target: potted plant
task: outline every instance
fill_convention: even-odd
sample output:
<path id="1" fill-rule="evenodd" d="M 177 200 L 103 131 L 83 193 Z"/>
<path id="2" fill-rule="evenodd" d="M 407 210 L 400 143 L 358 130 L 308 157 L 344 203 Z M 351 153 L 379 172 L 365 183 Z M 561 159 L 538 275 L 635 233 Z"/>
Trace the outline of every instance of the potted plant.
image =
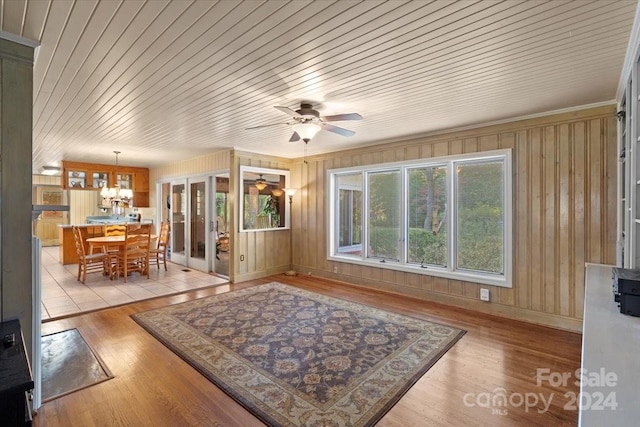
<path id="1" fill-rule="evenodd" d="M 279 219 L 278 202 L 277 198 L 269 195 L 262 210 L 261 214 L 267 216 L 270 227 L 279 227 Z"/>

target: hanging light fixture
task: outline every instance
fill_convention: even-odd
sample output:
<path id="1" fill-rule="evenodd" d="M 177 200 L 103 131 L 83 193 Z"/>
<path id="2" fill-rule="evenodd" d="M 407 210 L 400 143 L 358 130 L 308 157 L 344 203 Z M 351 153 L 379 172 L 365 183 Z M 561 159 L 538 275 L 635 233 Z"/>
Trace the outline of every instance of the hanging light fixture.
<path id="1" fill-rule="evenodd" d="M 118 151 L 112 151 L 116 154 L 115 172 L 116 182 L 114 187 L 109 188 L 103 187 L 100 194 L 105 199 L 110 199 L 110 203 L 118 203 L 122 201 L 127 202 L 133 198 L 133 193 L 131 189 L 121 189 L 118 182 L 118 155 L 122 152 Z"/>
<path id="2" fill-rule="evenodd" d="M 260 174 L 260 176 L 255 182 L 255 187 L 260 191 L 264 190 L 268 185 L 262 174 Z"/>
<path id="3" fill-rule="evenodd" d="M 308 143 L 321 129 L 319 125 L 315 123 L 309 122 L 304 122 L 302 123 L 297 123 L 292 126 L 293 130 L 298 134 L 303 141 Z"/>

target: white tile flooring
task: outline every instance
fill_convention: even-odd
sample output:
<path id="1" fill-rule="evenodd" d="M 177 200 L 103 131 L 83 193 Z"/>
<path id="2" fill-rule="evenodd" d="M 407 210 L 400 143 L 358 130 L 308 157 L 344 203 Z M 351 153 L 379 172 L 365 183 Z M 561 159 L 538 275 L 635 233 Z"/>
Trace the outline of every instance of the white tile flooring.
<path id="1" fill-rule="evenodd" d="M 136 273 L 131 274 L 126 284 L 122 278 L 118 280 L 111 280 L 97 273 L 87 274 L 86 285 L 77 280 L 77 264 L 63 265 L 58 261 L 59 246 L 42 247 L 41 262 L 41 274 L 42 296 L 41 307 L 43 321 L 68 316 L 75 314 L 124 304 L 146 299 L 183 292 L 206 287 L 227 284 L 229 280 L 191 269 L 187 272 L 183 271 L 186 267 L 168 262 L 168 271 L 164 271 L 162 264 L 159 269 L 152 265 L 149 279 Z"/>

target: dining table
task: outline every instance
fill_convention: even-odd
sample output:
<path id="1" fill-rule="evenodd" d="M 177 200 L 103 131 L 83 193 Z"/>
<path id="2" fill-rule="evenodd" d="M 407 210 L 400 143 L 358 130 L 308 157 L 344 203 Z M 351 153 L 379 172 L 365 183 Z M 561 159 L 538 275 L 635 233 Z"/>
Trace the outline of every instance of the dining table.
<path id="1" fill-rule="evenodd" d="M 87 238 L 86 241 L 89 245 L 89 252 L 90 254 L 94 253 L 94 249 L 98 247 L 103 251 L 105 247 L 116 247 L 116 245 L 121 252 L 125 245 L 125 237 L 127 237 L 124 234 L 120 235 L 102 236 Z M 150 234 L 150 248 L 154 246 L 158 236 L 154 234 Z M 109 272 L 105 271 L 105 275 Z"/>
<path id="2" fill-rule="evenodd" d="M 87 238 L 86 241 L 89 245 L 89 253 L 93 253 L 95 247 L 99 247 L 101 248 L 107 246 L 117 246 L 121 249 L 124 245 L 125 241 L 125 234 L 121 235 L 103 236 Z M 153 247 L 153 242 L 157 239 L 157 235 L 151 234 L 150 238 Z"/>

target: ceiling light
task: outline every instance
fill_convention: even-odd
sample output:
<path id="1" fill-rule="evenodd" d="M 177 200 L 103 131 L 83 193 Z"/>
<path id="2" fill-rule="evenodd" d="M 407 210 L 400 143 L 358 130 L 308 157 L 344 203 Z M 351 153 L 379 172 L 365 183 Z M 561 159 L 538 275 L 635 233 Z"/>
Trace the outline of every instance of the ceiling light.
<path id="1" fill-rule="evenodd" d="M 60 167 L 52 166 L 43 166 L 41 170 L 41 174 L 43 175 L 47 175 L 51 176 L 56 175 L 60 175 L 61 173 L 61 169 Z"/>
<path id="2" fill-rule="evenodd" d="M 255 182 L 255 187 L 260 191 L 264 190 L 268 185 L 262 174 L 260 174 L 260 176 Z"/>
<path id="3" fill-rule="evenodd" d="M 293 130 L 297 133 L 303 141 L 308 142 L 317 134 L 317 132 L 321 130 L 320 125 L 313 123 L 306 122 L 308 123 L 297 123 L 292 126 Z"/>

